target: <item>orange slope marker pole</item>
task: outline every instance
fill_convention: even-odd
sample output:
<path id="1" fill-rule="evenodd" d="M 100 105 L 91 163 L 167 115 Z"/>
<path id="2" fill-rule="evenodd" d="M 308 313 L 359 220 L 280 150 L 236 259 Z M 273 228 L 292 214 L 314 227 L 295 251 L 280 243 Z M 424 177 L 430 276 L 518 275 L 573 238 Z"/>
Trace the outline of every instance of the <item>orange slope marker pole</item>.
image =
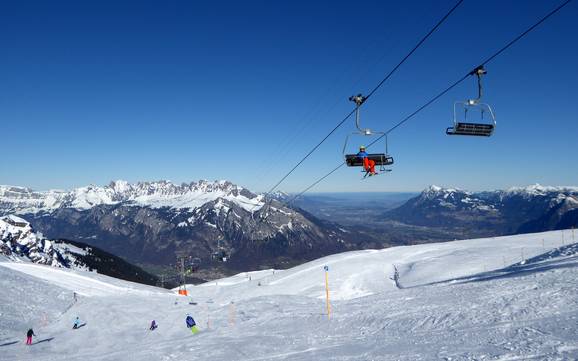
<path id="1" fill-rule="evenodd" d="M 328 275 L 328 266 L 324 266 L 325 276 L 325 282 L 326 296 L 326 300 L 327 314 L 329 320 L 330 318 L 331 311 L 330 300 L 329 292 Z"/>

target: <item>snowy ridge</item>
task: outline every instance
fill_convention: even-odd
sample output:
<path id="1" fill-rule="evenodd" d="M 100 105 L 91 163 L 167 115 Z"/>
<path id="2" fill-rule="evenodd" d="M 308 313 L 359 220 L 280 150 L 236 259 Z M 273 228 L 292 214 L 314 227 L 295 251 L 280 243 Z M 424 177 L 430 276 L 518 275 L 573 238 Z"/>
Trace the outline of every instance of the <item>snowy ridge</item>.
<path id="1" fill-rule="evenodd" d="M 429 203 L 430 202 L 438 206 L 454 210 L 459 209 L 467 209 L 481 211 L 494 211 L 495 207 L 485 199 L 481 198 L 475 193 L 455 188 L 445 188 L 434 185 L 432 185 L 427 188 L 419 195 L 418 200 L 419 204 Z"/>
<path id="2" fill-rule="evenodd" d="M 11 215 L 0 218 L 0 253 L 12 260 L 17 261 L 27 260 L 35 263 L 53 266 L 54 267 L 68 267 L 68 263 L 58 248 L 54 246 L 53 242 L 44 238 L 41 233 L 36 233 L 27 221 L 14 215 Z"/>
<path id="3" fill-rule="evenodd" d="M 497 190 L 481 192 L 472 192 L 452 187 L 442 187 L 435 185 L 431 185 L 422 191 L 422 195 L 433 197 L 446 196 L 455 193 L 462 193 L 468 195 L 483 193 L 508 194 L 510 195 L 514 194 L 530 196 L 539 196 L 552 193 L 569 194 L 578 194 L 578 187 L 568 186 L 543 186 L 539 184 L 532 185 L 521 187 L 512 187 L 506 190 Z"/>
<path id="4" fill-rule="evenodd" d="M 28 213 L 49 212 L 60 208 L 89 209 L 98 205 L 112 205 L 122 203 L 159 208 L 166 207 L 180 209 L 184 208 L 193 209 L 218 199 L 224 199 L 235 203 L 247 210 L 253 210 L 258 209 L 263 205 L 262 196 L 258 196 L 239 186 L 224 180 L 212 182 L 203 180 L 186 184 L 177 185 L 167 181 L 130 183 L 120 180 L 103 187 L 93 185 L 74 189 L 70 191 L 53 190 L 42 192 L 34 191 L 28 188 L 11 186 L 0 186 L 0 209 L 7 213 L 24 214 Z"/>
<path id="5" fill-rule="evenodd" d="M 511 193 L 533 195 L 543 195 L 549 193 L 578 193 L 578 187 L 564 186 L 560 186 L 556 187 L 552 186 L 543 186 L 539 184 L 530 185 L 525 187 L 512 187 L 505 191 L 507 193 Z"/>
<path id="6" fill-rule="evenodd" d="M 51 268 L 58 269 L 64 268 L 78 271 L 93 272 L 148 284 L 155 284 L 156 278 L 137 267 L 130 264 L 125 261 L 98 248 L 81 243 L 61 239 L 52 240 L 46 239 L 41 233 L 34 230 L 28 221 L 13 215 L 0 217 L 0 261 L 8 261 L 20 267 L 33 267 L 37 265 L 44 265 Z M 52 272 L 47 268 L 41 268 L 43 273 Z"/>
<path id="7" fill-rule="evenodd" d="M 457 202 L 467 205 L 472 209 L 477 209 L 483 211 L 495 210 L 497 205 L 496 201 L 503 201 L 509 198 L 518 197 L 530 201 L 535 198 L 544 197 L 551 197 L 551 207 L 565 202 L 574 203 L 578 203 L 578 187 L 562 186 L 564 187 L 544 186 L 537 184 L 524 187 L 513 187 L 506 190 L 498 190 L 483 192 L 472 192 L 463 190 L 456 188 L 448 188 L 432 185 L 425 189 L 419 196 L 422 201 L 437 201 L 441 207 L 456 208 Z"/>

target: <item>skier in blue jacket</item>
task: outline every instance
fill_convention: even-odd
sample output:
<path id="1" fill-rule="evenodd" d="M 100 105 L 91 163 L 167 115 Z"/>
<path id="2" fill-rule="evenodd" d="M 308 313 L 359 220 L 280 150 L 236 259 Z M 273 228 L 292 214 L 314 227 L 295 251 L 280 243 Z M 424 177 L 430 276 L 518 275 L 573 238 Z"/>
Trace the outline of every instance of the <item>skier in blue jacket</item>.
<path id="1" fill-rule="evenodd" d="M 78 329 L 80 325 L 80 321 L 78 315 L 75 320 L 73 325 L 73 329 Z"/>
<path id="2" fill-rule="evenodd" d="M 370 177 L 371 176 L 376 175 L 375 168 L 375 161 L 372 160 L 368 158 L 368 154 L 366 153 L 366 149 L 364 145 L 360 146 L 360 150 L 357 154 L 358 158 L 362 159 L 364 168 L 366 172 L 368 172 Z"/>
<path id="3" fill-rule="evenodd" d="M 198 330 L 196 327 L 196 323 L 192 317 L 193 316 L 187 315 L 186 320 L 187 329 L 188 328 L 190 328 L 192 333 L 195 334 L 199 331 Z"/>

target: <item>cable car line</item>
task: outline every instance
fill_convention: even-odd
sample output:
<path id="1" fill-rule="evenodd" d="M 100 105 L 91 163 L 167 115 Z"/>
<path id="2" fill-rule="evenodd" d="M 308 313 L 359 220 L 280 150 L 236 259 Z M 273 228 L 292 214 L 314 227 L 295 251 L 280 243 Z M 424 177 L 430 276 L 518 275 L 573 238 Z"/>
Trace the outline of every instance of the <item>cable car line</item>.
<path id="1" fill-rule="evenodd" d="M 415 115 L 445 94 L 469 77 L 477 74 L 478 69 L 482 68 L 489 63 L 522 38 L 541 24 L 547 19 L 563 8 L 565 6 L 573 0 L 567 0 L 561 4 L 543 17 L 537 22 L 512 40 L 481 63 L 476 67 L 436 96 L 422 106 L 385 132 L 385 136 L 397 128 L 415 116 Z M 378 141 L 381 137 L 370 144 L 371 145 Z"/>
<path id="2" fill-rule="evenodd" d="M 432 35 L 463 1 L 464 0 L 459 0 L 436 24 L 414 47 L 377 85 L 377 86 L 373 88 L 365 99 L 366 100 L 378 90 L 395 72 L 425 41 Z M 266 195 L 270 194 L 290 175 L 314 152 L 340 127 L 357 111 L 353 109 L 318 143 L 288 172 L 272 187 L 264 194 Z"/>
<path id="3" fill-rule="evenodd" d="M 409 115 L 393 126 L 382 135 L 367 146 L 368 148 L 411 119 L 424 109 L 461 83 L 470 76 L 475 75 L 479 69 L 487 64 L 503 53 L 506 50 L 532 31 L 550 17 L 559 11 L 565 6 L 573 0 L 567 0 L 544 16 L 538 21 L 505 45 L 486 59 L 478 66 L 453 83 L 420 107 Z M 287 204 L 294 202 L 298 198 L 344 165 L 346 164 L 342 161 L 338 166 L 323 176 L 292 198 Z"/>

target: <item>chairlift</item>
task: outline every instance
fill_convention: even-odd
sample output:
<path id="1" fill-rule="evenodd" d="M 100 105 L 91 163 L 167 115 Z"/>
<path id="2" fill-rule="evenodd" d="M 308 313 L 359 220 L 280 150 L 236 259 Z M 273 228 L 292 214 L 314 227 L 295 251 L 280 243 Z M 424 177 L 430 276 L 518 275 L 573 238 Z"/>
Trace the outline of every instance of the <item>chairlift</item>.
<path id="1" fill-rule="evenodd" d="M 229 257 L 228 257 L 227 253 L 224 249 L 220 249 L 218 250 L 213 252 L 212 257 L 215 260 L 221 262 L 227 262 Z"/>
<path id="2" fill-rule="evenodd" d="M 191 272 L 194 273 L 198 272 L 199 269 L 201 264 L 201 259 L 197 257 L 194 258 L 193 257 L 190 264 L 191 268 Z"/>
<path id="3" fill-rule="evenodd" d="M 487 73 L 483 66 L 479 66 L 470 73 L 470 76 L 476 74 L 478 86 L 478 97 L 475 99 L 469 99 L 465 101 L 458 101 L 454 103 L 454 126 L 446 128 L 446 134 L 451 135 L 482 136 L 488 137 L 493 134 L 496 124 L 494 113 L 490 105 L 481 102 L 482 94 L 482 86 L 481 77 Z M 469 113 L 476 113 L 479 112 L 481 121 L 477 122 L 468 121 L 467 117 Z M 463 117 L 458 115 L 463 113 Z"/>
<path id="4" fill-rule="evenodd" d="M 356 106 L 355 112 L 356 114 L 356 125 L 357 131 L 349 134 L 346 137 L 342 152 L 348 167 L 363 167 L 363 159 L 357 156 L 357 154 L 346 154 L 349 137 L 358 135 L 372 137 L 379 136 L 378 140 L 381 138 L 385 138 L 385 153 L 374 153 L 368 154 L 368 159 L 374 161 L 376 166 L 379 166 L 379 172 L 389 172 L 392 170 L 385 167 L 394 164 L 393 157 L 388 154 L 388 145 L 387 134 L 384 132 L 375 132 L 368 128 L 361 129 L 360 124 L 360 120 L 359 109 L 366 99 L 367 98 L 360 94 L 350 97 L 349 100 L 355 102 Z M 362 172 L 366 177 L 369 172 L 364 169 Z"/>
<path id="5" fill-rule="evenodd" d="M 230 257 L 225 247 L 221 246 L 220 243 L 221 239 L 218 239 L 218 241 L 217 250 L 212 253 L 212 259 L 221 262 L 227 262 Z"/>

